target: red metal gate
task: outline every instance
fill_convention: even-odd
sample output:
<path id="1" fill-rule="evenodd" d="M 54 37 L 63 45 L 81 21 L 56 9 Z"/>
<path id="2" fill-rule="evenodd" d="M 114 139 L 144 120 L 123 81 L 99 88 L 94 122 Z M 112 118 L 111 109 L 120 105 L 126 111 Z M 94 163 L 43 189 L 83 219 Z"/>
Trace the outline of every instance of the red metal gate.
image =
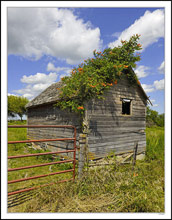
<path id="1" fill-rule="evenodd" d="M 54 183 L 50 183 L 29 188 L 11 192 L 8 193 L 8 195 L 11 195 L 19 193 L 28 191 L 42 187 L 50 185 L 57 183 L 64 182 L 72 180 L 74 181 L 75 179 L 75 173 L 76 153 L 76 127 L 75 127 L 71 125 L 9 125 L 8 128 L 70 128 L 74 129 L 74 133 L 73 138 L 66 138 L 48 139 L 32 140 L 12 141 L 8 141 L 8 144 L 27 143 L 36 142 L 40 142 L 59 141 L 72 140 L 73 142 L 73 149 L 71 150 L 66 150 L 53 152 L 37 153 L 33 154 L 29 154 L 13 156 L 8 156 L 8 160 L 9 159 L 19 158 L 36 156 L 47 155 L 57 154 L 64 153 L 73 152 L 73 159 L 69 160 L 60 161 L 48 163 L 33 165 L 22 167 L 8 169 L 8 173 L 9 172 L 26 169 L 30 169 L 30 168 L 46 166 L 56 164 L 73 162 L 73 169 L 65 170 L 57 172 L 47 174 L 36 176 L 20 179 L 9 181 L 8 180 L 8 184 L 12 184 L 15 183 L 44 177 L 54 175 L 70 172 L 73 172 L 73 178 L 69 179 L 62 180 Z"/>

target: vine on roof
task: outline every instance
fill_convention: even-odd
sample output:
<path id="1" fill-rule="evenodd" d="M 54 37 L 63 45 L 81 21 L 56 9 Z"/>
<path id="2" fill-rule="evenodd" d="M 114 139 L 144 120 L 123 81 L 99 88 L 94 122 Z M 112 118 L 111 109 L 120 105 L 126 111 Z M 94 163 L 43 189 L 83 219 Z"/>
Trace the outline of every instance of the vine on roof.
<path id="1" fill-rule="evenodd" d="M 136 62 L 140 60 L 140 53 L 136 53 L 137 50 L 141 50 L 141 44 L 138 44 L 138 42 L 140 35 L 136 34 L 131 37 L 128 41 L 121 41 L 122 45 L 114 48 L 113 49 L 109 48 L 106 49 L 102 52 L 93 51 L 94 58 L 90 58 L 79 64 L 76 68 L 72 69 L 71 76 L 65 77 L 61 79 L 63 81 L 63 85 L 60 89 L 60 96 L 61 100 L 56 104 L 62 109 L 68 108 L 74 112 L 78 112 L 82 115 L 85 110 L 84 106 L 84 102 L 92 98 L 96 98 L 101 99 L 104 92 L 114 85 L 115 86 L 125 73 L 132 84 L 136 83 L 140 84 L 138 79 L 131 69 L 136 67 Z"/>

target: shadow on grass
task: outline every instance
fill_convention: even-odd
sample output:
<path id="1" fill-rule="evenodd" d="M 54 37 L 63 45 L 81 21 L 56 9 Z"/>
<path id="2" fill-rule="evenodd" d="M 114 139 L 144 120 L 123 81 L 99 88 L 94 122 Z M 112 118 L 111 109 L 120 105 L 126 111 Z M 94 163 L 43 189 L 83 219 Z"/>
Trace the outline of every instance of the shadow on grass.
<path id="1" fill-rule="evenodd" d="M 8 196 L 8 208 L 14 207 L 22 204 L 32 199 L 38 194 L 38 191 L 36 190 L 31 190 L 33 191 L 24 192 Z M 23 189 L 25 189 L 24 187 Z"/>

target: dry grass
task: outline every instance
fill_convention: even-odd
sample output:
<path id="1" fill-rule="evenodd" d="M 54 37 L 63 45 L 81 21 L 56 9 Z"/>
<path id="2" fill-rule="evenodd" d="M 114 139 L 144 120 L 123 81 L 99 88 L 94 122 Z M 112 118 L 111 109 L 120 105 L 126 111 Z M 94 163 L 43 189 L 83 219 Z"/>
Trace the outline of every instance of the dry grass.
<path id="1" fill-rule="evenodd" d="M 145 163 L 143 162 L 137 162 L 134 173 L 133 173 L 131 165 L 119 166 L 119 167 L 107 166 L 90 170 L 84 174 L 81 180 L 77 180 L 75 183 L 71 182 L 55 185 L 39 190 L 32 200 L 27 202 L 22 205 L 17 206 L 17 209 L 9 209 L 10 212 L 32 212 L 53 212 L 67 213 L 70 212 L 89 212 L 87 213 L 105 212 L 164 212 L 164 188 L 163 165 L 158 162 Z"/>
<path id="2" fill-rule="evenodd" d="M 123 212 L 121 213 L 130 212 L 164 212 L 164 148 L 163 141 L 164 135 L 163 130 L 150 130 L 149 128 L 147 138 L 147 145 L 148 147 L 145 161 L 137 161 L 133 172 L 132 164 L 120 165 L 116 163 L 115 157 L 113 158 L 114 162 L 108 166 L 104 165 L 99 167 L 86 168 L 84 173 L 81 179 L 74 182 L 70 182 L 54 185 L 30 192 L 9 197 L 8 204 L 9 205 L 8 212 L 41 213 L 49 212 L 54 213 L 56 212 L 61 213 L 83 213 L 81 212 L 90 213 L 116 213 Z M 153 146 L 150 145 L 152 141 Z"/>

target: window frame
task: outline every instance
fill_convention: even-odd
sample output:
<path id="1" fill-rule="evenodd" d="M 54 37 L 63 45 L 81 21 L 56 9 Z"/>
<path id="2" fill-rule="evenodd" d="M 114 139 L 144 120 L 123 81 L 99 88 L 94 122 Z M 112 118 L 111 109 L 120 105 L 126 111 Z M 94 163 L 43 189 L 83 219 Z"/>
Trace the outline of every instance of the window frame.
<path id="1" fill-rule="evenodd" d="M 121 103 L 121 115 L 124 116 L 128 117 L 132 116 L 132 103 L 133 103 L 131 98 L 122 97 L 121 99 L 120 97 Z M 124 98 L 125 99 L 130 101 L 130 114 L 123 114 L 122 107 Z"/>

